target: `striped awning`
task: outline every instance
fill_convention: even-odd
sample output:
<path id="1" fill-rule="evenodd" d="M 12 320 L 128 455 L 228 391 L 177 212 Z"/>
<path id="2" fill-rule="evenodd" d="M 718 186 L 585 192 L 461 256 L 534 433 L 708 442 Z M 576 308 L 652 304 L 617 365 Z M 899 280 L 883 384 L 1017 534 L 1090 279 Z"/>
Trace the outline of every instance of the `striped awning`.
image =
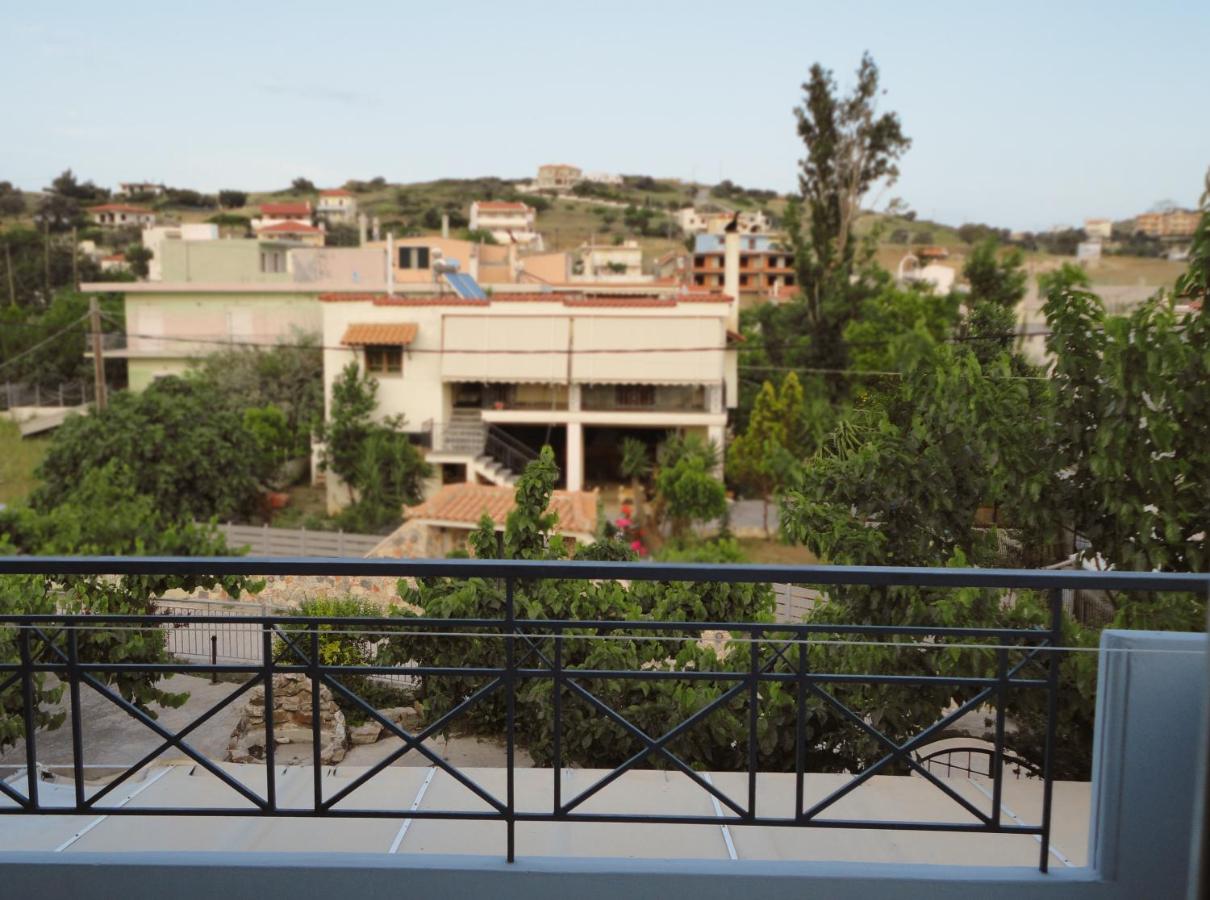
<path id="1" fill-rule="evenodd" d="M 418 323 L 373 323 L 359 324 L 355 323 L 348 325 L 341 342 L 345 346 L 385 345 L 408 345 L 413 342 L 418 332 Z"/>

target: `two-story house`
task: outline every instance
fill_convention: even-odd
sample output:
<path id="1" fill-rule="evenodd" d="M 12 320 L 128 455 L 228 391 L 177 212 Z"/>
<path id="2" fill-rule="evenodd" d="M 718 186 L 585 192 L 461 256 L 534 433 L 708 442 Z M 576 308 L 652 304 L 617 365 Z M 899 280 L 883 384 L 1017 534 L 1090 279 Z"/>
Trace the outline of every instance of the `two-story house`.
<path id="1" fill-rule="evenodd" d="M 736 234 L 739 243 L 738 274 L 738 289 L 741 294 L 777 295 L 797 286 L 792 252 L 778 246 L 772 237 L 765 235 Z M 722 289 L 725 282 L 725 235 L 699 234 L 695 238 L 691 272 L 692 284 L 696 287 L 711 289 Z"/>
<path id="2" fill-rule="evenodd" d="M 477 201 L 470 204 L 469 227 L 472 231 L 488 231 L 500 244 L 516 244 L 537 250 L 543 249 L 541 235 L 535 230 L 536 216 L 535 210 L 522 202 L 496 201 Z"/>
<path id="3" fill-rule="evenodd" d="M 357 201 L 353 194 L 347 190 L 340 188 L 320 190 L 316 210 L 316 216 L 331 225 L 339 223 L 350 224 L 356 221 L 358 208 Z"/>

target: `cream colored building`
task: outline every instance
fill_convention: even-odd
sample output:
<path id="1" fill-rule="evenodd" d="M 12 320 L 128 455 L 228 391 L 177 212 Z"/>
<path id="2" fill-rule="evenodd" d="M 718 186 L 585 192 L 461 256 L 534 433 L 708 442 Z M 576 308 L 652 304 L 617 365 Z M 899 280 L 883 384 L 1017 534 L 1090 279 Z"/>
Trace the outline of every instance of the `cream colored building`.
<path id="1" fill-rule="evenodd" d="M 575 277 L 593 281 L 617 279 L 634 280 L 643 278 L 642 265 L 642 249 L 637 241 L 630 240 L 619 244 L 582 244 L 577 250 L 578 264 L 574 271 Z"/>
<path id="2" fill-rule="evenodd" d="M 404 416 L 406 429 L 430 446 L 429 461 L 442 468 L 445 479 L 508 485 L 543 442 L 555 447 L 568 491 L 582 490 L 586 484 L 618 479 L 617 458 L 622 435 L 638 435 L 654 443 L 671 429 L 698 433 L 722 446 L 728 407 L 735 405 L 738 387 L 735 355 L 728 342 L 738 323 L 738 304 L 722 294 L 599 296 L 577 292 L 497 293 L 484 300 L 464 300 L 448 294 L 424 296 L 333 292 L 322 295 L 325 397 L 330 398 L 333 382 L 352 359 L 378 380 L 378 416 Z M 345 503 L 346 493 L 329 478 L 329 505 Z"/>
<path id="3" fill-rule="evenodd" d="M 583 179 L 583 174 L 581 169 L 575 166 L 566 164 L 546 164 L 540 166 L 535 184 L 538 189 L 560 191 L 568 190 Z"/>
<path id="4" fill-rule="evenodd" d="M 1113 224 L 1112 220 L 1103 218 L 1089 218 L 1084 220 L 1083 230 L 1090 239 L 1102 239 L 1107 240 L 1112 237 Z"/>
<path id="5" fill-rule="evenodd" d="M 700 211 L 693 207 L 685 207 L 674 213 L 674 219 L 683 232 L 690 235 L 701 234 L 722 234 L 727 226 L 735 219 L 736 213 L 721 211 Z M 771 230 L 771 222 L 763 211 L 742 211 L 738 213 L 739 219 L 739 230 L 744 233 L 765 233 Z"/>
<path id="6" fill-rule="evenodd" d="M 1201 218 L 1201 213 L 1179 209 L 1138 215 L 1135 220 L 1136 230 L 1151 237 L 1190 237 L 1195 233 Z"/>
<path id="7" fill-rule="evenodd" d="M 536 219 L 536 211 L 523 202 L 498 201 L 477 201 L 470 204 L 469 227 L 472 231 L 481 230 L 490 232 L 495 240 L 501 244 L 514 244 L 537 250 L 542 250 L 542 239 L 535 229 Z"/>
<path id="8" fill-rule="evenodd" d="M 156 214 L 152 211 L 142 207 L 125 204 L 104 204 L 89 208 L 88 212 L 94 223 L 103 227 L 121 227 L 132 226 L 142 228 L 153 226 L 156 221 Z"/>
<path id="9" fill-rule="evenodd" d="M 211 241 L 219 239 L 219 225 L 205 223 L 182 223 L 175 225 L 155 226 L 144 229 L 142 233 L 142 243 L 152 254 L 148 264 L 148 281 L 162 281 L 162 270 L 163 246 L 167 241 Z"/>
<path id="10" fill-rule="evenodd" d="M 327 189 L 320 191 L 316 211 L 317 216 L 330 224 L 342 223 L 349 224 L 356 222 L 358 208 L 357 201 L 352 193 L 344 189 Z"/>

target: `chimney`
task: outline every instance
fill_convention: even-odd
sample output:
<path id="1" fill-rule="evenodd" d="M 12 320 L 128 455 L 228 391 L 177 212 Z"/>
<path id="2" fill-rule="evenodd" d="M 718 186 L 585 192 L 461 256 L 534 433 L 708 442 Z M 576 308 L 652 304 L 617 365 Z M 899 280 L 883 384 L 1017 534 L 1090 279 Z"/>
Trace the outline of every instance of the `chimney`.
<path id="1" fill-rule="evenodd" d="M 359 235 L 358 246 L 363 247 L 367 242 L 367 216 L 363 213 L 358 213 L 358 233 Z"/>
<path id="2" fill-rule="evenodd" d="M 441 235 L 443 239 L 449 239 L 449 216 L 447 212 L 441 216 Z"/>
<path id="3" fill-rule="evenodd" d="M 386 273 L 387 295 L 391 297 L 394 293 L 395 244 L 394 246 L 393 233 L 388 232 L 386 242 Z M 377 226 L 377 218 L 374 219 L 375 226 Z"/>
<path id="4" fill-rule="evenodd" d="M 728 318 L 728 327 L 737 330 L 739 325 L 740 265 L 740 238 L 737 225 L 734 221 L 724 230 L 724 291 L 731 299 Z"/>

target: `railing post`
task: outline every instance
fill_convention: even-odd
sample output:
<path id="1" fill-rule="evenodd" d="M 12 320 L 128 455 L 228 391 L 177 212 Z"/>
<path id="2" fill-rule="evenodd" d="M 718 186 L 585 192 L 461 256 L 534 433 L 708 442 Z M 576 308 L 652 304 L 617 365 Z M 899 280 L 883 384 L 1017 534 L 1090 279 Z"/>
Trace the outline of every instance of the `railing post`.
<path id="1" fill-rule="evenodd" d="M 561 796 L 561 780 L 562 758 L 561 738 L 562 726 L 562 661 L 563 639 L 562 630 L 557 624 L 555 628 L 552 672 L 553 676 L 553 728 L 552 751 L 553 775 L 553 815 L 559 815 L 562 807 Z"/>
<path id="2" fill-rule="evenodd" d="M 35 810 L 38 806 L 38 779 L 36 745 L 36 724 L 33 686 L 34 682 L 34 674 L 29 644 L 29 626 L 19 625 L 19 642 L 22 679 L 26 761 L 26 792 L 29 808 Z"/>
<path id="3" fill-rule="evenodd" d="M 217 634 L 210 635 L 210 654 L 212 666 L 217 666 L 217 650 L 218 638 Z M 218 671 L 211 671 L 211 684 L 218 684 Z"/>
<path id="4" fill-rule="evenodd" d="M 759 674 L 759 653 L 761 633 L 758 629 L 752 631 L 750 636 L 749 711 L 748 771 L 748 799 L 747 818 L 752 819 L 756 817 L 756 802 L 758 754 L 757 728 L 758 724 Z"/>
<path id="5" fill-rule="evenodd" d="M 322 811 L 323 796 L 322 791 L 320 696 L 319 635 L 318 626 L 312 625 L 310 629 L 310 656 L 309 665 L 312 688 L 311 710 L 312 722 L 313 784 L 314 810 L 319 815 Z"/>
<path id="6" fill-rule="evenodd" d="M 505 620 L 506 634 L 505 641 L 506 663 L 505 681 L 506 693 L 506 793 L 507 861 L 511 863 L 515 861 L 515 682 L 515 616 L 514 579 L 506 576 L 505 583 L 506 593 Z"/>
<path id="7" fill-rule="evenodd" d="M 275 747 L 272 626 L 266 619 L 262 619 L 262 668 L 264 680 L 264 706 L 266 789 L 266 812 L 272 815 L 276 810 L 275 759 Z"/>
<path id="8" fill-rule="evenodd" d="M 1048 640 L 1047 689 L 1047 716 L 1043 766 L 1043 797 L 1040 840 L 1041 844 L 1039 869 L 1045 874 L 1048 870 L 1049 861 L 1053 789 L 1053 759 L 1057 725 L 1059 678 L 1061 661 L 1059 657 L 1062 638 L 1063 591 L 1059 588 L 1054 588 L 1049 591 L 1050 605 L 1050 631 Z"/>
<path id="9" fill-rule="evenodd" d="M 68 638 L 68 671 L 72 741 L 73 773 L 76 805 L 78 809 L 84 807 L 85 801 L 84 790 L 82 718 L 80 706 L 78 643 L 77 626 L 70 621 L 67 626 Z"/>
<path id="10" fill-rule="evenodd" d="M 995 733 L 992 764 L 993 785 L 992 814 L 994 823 L 997 828 L 1001 826 L 1001 809 L 1003 778 L 1003 758 L 1005 723 L 1005 706 L 1007 699 L 1007 673 L 1008 667 L 1007 650 L 1004 646 L 997 649 L 997 676 Z M 971 768 L 968 751 L 968 769 Z"/>
<path id="11" fill-rule="evenodd" d="M 795 819 L 800 820 L 804 813 L 804 795 L 806 740 L 806 686 L 808 642 L 806 633 L 797 635 L 798 642 L 796 692 L 796 711 L 795 760 L 796 794 Z"/>

